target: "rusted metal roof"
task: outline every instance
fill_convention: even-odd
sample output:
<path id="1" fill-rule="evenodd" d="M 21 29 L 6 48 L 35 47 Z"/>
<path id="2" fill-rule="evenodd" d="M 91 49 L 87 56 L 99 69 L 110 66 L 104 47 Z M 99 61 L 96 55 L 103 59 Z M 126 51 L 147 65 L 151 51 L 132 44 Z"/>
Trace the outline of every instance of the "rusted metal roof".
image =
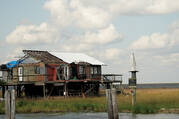
<path id="1" fill-rule="evenodd" d="M 33 59 L 39 60 L 47 64 L 52 63 L 64 63 L 63 60 L 62 60 L 51 54 L 47 51 L 43 51 L 33 50 L 23 50 L 24 54 L 28 56 L 35 58 Z"/>

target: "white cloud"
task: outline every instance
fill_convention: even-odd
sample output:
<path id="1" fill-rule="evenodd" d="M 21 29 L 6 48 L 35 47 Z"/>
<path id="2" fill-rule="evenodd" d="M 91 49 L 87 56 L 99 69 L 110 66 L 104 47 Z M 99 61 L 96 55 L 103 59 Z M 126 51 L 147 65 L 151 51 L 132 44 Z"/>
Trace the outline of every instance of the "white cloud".
<path id="1" fill-rule="evenodd" d="M 134 42 L 131 46 L 132 49 L 144 49 L 159 48 L 163 48 L 167 46 L 169 42 L 168 39 L 168 34 L 153 33 L 151 36 L 143 36 L 138 39 L 139 40 L 134 41 Z"/>
<path id="2" fill-rule="evenodd" d="M 6 42 L 10 44 L 32 44 L 47 43 L 51 43 L 56 41 L 55 33 L 56 33 L 55 29 L 51 28 L 48 24 L 44 22 L 45 23 L 41 23 L 39 26 L 33 25 L 23 25 L 17 26 L 15 30 L 9 34 L 6 38 Z"/>
<path id="3" fill-rule="evenodd" d="M 169 32 L 163 34 L 157 33 L 152 33 L 152 34 L 148 36 L 146 35 L 142 36 L 137 40 L 132 43 L 130 47 L 132 49 L 141 49 L 139 50 L 148 49 L 165 48 L 171 48 L 175 46 L 179 45 L 179 22 L 174 22 L 171 26 L 171 28 Z"/>
<path id="4" fill-rule="evenodd" d="M 71 44 L 67 43 L 65 45 L 61 45 L 60 48 L 61 50 L 69 52 L 83 52 L 91 50 L 91 49 L 95 47 L 90 44 L 87 44 L 75 42 L 76 43 L 69 43 Z"/>
<path id="5" fill-rule="evenodd" d="M 119 41 L 122 39 L 122 35 L 118 32 L 117 31 L 113 25 L 109 25 L 109 26 L 103 29 L 99 29 L 96 34 L 96 32 L 87 32 L 84 34 L 85 35 L 81 37 L 82 41 L 83 42 L 91 44 L 105 44 L 110 43 L 116 40 L 120 40 Z"/>
<path id="6" fill-rule="evenodd" d="M 150 14 L 148 15 L 157 14 L 166 14 L 170 13 L 177 12 L 179 11 L 179 1 L 171 2 L 171 0 L 116 0 L 112 2 L 111 3 L 110 7 L 111 12 L 118 14 L 127 15 L 145 15 Z"/>
<path id="7" fill-rule="evenodd" d="M 106 60 L 110 60 L 119 59 L 119 56 L 124 54 L 124 51 L 122 49 L 114 48 L 111 48 L 107 49 L 104 51 L 103 56 Z"/>
<path id="8" fill-rule="evenodd" d="M 63 42 L 65 43 L 60 47 L 66 51 L 88 51 L 92 49 L 93 48 L 98 48 L 99 45 L 105 45 L 110 44 L 116 41 L 121 41 L 122 37 L 121 33 L 117 32 L 117 31 L 113 25 L 109 25 L 109 26 L 103 29 L 100 29 L 96 31 L 98 32 L 93 31 L 95 32 L 90 31 L 86 31 L 85 34 L 77 35 L 72 35 L 71 38 Z"/>
<path id="9" fill-rule="evenodd" d="M 50 0 L 52 1 L 47 1 L 44 6 L 44 8 L 50 11 L 52 19 L 55 23 L 62 27 L 67 27 L 65 26 L 73 25 L 81 28 L 88 29 L 95 28 L 99 28 L 106 27 L 106 25 L 108 25 L 110 21 L 110 18 L 109 13 L 99 8 L 94 6 L 88 7 L 84 6 L 80 0 L 74 0 L 70 1 L 64 0 Z"/>

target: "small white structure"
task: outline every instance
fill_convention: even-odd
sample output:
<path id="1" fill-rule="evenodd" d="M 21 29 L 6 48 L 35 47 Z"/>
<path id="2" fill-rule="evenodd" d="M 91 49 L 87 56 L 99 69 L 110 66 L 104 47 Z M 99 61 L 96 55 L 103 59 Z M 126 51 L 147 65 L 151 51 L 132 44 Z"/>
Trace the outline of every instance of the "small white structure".
<path id="1" fill-rule="evenodd" d="M 132 52 L 130 57 L 131 61 L 131 71 L 136 71 L 136 63 L 135 59 L 134 52 Z"/>

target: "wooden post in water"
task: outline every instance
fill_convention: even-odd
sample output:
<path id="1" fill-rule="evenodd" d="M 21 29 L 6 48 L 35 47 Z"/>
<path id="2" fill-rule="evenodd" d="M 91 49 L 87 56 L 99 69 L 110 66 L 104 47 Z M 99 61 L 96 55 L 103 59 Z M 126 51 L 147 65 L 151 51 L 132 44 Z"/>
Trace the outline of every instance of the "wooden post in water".
<path id="1" fill-rule="evenodd" d="M 106 93 L 107 105 L 108 115 L 108 119 L 119 119 L 118 114 L 118 107 L 116 95 L 116 89 L 114 88 L 112 89 L 106 89 Z"/>
<path id="2" fill-rule="evenodd" d="M 6 90 L 5 95 L 5 119 L 10 119 L 10 113 L 11 115 L 10 111 L 11 113 L 10 109 L 11 105 L 10 107 L 10 96 L 11 98 L 10 91 L 8 90 Z"/>
<path id="3" fill-rule="evenodd" d="M 118 114 L 118 106 L 116 94 L 116 89 L 114 88 L 111 89 L 112 97 L 113 111 L 114 119 L 119 119 Z"/>
<path id="4" fill-rule="evenodd" d="M 9 91 L 11 90 L 7 90 L 5 93 L 5 119 L 15 119 L 15 102 L 16 104 L 15 99 L 15 90 L 13 89 L 14 90 Z"/>
<path id="5" fill-rule="evenodd" d="M 11 90 L 11 119 L 15 119 L 15 117 L 16 105 L 15 94 L 15 90 L 13 90 L 15 89 Z"/>

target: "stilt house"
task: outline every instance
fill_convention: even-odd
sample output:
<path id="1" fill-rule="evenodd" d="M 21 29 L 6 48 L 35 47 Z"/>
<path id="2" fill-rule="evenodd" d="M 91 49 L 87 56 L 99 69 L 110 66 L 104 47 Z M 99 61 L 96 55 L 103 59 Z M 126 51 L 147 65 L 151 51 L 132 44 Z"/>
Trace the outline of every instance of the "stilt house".
<path id="1" fill-rule="evenodd" d="M 21 88 L 18 90 L 24 90 L 26 96 L 41 96 L 62 95 L 66 96 L 75 95 L 79 95 L 83 96 L 90 95 L 97 95 L 99 91 L 99 83 L 101 80 L 101 66 L 105 64 L 91 57 L 84 54 L 78 53 L 65 53 L 53 52 L 43 51 L 27 50 L 23 50 L 24 56 L 23 58 L 19 59 L 21 63 L 15 66 L 12 70 L 13 78 L 13 82 L 18 84 Z"/>

